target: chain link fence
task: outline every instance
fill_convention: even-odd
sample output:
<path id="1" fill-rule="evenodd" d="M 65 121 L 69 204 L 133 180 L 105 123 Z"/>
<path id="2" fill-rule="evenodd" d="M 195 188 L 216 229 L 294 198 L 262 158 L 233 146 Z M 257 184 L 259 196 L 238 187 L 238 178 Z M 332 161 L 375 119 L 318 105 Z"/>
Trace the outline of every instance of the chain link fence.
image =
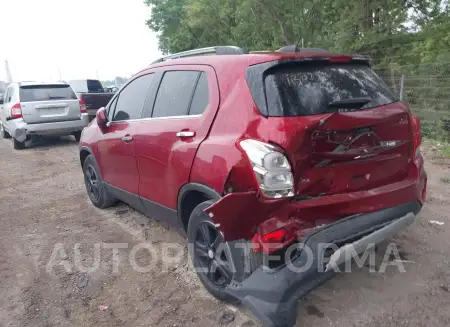
<path id="1" fill-rule="evenodd" d="M 390 87 L 397 96 L 407 102 L 412 112 L 421 118 L 422 128 L 423 135 L 429 138 L 450 140 L 450 72 L 448 76 L 440 74 L 433 75 L 433 71 L 431 70 L 424 74 L 414 74 L 407 75 L 390 73 L 385 70 L 375 70 L 378 74 Z"/>

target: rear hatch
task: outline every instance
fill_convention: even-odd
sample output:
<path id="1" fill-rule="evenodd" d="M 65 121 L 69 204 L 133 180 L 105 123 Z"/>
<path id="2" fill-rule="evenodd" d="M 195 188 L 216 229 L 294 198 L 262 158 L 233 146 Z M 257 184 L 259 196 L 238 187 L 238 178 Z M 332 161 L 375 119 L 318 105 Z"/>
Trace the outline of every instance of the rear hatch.
<path id="1" fill-rule="evenodd" d="M 365 190 L 396 182 L 406 178 L 408 165 L 411 157 L 411 142 L 410 119 L 408 107 L 397 99 L 382 80 L 372 71 L 367 63 L 349 58 L 337 58 L 339 60 L 302 62 L 295 61 L 251 66 L 247 74 L 250 88 L 257 104 L 262 113 L 267 116 L 270 129 L 268 140 L 282 147 L 291 161 L 299 199 Z M 261 99 L 256 80 L 259 74 L 264 91 L 265 99 Z"/>
<path id="2" fill-rule="evenodd" d="M 20 99 L 23 117 L 24 121 L 31 124 L 36 123 L 42 123 L 68 121 L 73 120 L 80 119 L 80 106 L 78 98 L 72 89 L 68 84 L 40 84 L 36 85 L 24 85 L 20 87 Z"/>

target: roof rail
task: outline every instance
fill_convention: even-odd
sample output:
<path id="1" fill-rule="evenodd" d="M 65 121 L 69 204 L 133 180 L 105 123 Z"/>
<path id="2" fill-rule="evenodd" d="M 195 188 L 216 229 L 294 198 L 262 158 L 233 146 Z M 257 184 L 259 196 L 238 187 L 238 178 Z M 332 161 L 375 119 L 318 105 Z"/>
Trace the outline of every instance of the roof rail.
<path id="1" fill-rule="evenodd" d="M 284 52 L 303 52 L 301 51 L 308 52 L 328 52 L 328 50 L 327 49 L 319 48 L 299 48 L 295 45 L 289 45 L 281 48 L 277 51 Z"/>
<path id="2" fill-rule="evenodd" d="M 187 57 L 197 56 L 212 55 L 232 55 L 247 54 L 249 53 L 247 49 L 242 48 L 235 46 L 214 46 L 212 47 L 200 48 L 177 53 L 160 58 L 152 62 L 150 65 L 172 59 Z"/>

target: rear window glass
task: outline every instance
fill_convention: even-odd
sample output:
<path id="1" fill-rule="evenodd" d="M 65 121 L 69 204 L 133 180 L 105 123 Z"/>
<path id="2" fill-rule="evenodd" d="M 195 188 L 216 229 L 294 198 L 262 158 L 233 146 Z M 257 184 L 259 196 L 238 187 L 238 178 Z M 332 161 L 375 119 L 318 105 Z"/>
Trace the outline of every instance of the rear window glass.
<path id="1" fill-rule="evenodd" d="M 103 93 L 104 91 L 104 89 L 100 81 L 98 80 L 87 80 L 87 88 L 89 93 Z"/>
<path id="2" fill-rule="evenodd" d="M 300 116 L 322 114 L 327 112 L 368 109 L 398 101 L 388 87 L 368 66 L 360 64 L 301 65 L 297 64 L 283 67 L 276 67 L 266 74 L 264 82 L 269 116 Z M 360 101 L 360 105 L 351 102 Z"/>
<path id="3" fill-rule="evenodd" d="M 78 99 L 76 95 L 69 85 L 32 85 L 28 86 L 20 86 L 20 101 L 23 102 L 43 101 L 62 100 L 73 100 Z"/>

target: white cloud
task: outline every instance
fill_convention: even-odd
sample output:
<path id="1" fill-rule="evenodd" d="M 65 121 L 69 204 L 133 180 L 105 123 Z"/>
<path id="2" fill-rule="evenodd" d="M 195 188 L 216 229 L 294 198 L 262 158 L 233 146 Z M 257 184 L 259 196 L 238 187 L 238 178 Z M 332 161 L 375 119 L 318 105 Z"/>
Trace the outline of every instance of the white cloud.
<path id="1" fill-rule="evenodd" d="M 156 36 L 145 24 L 150 15 L 150 8 L 144 5 L 143 0 L 0 0 L 0 31 L 2 31 L 2 40 L 0 44 L 0 80 L 5 79 L 4 60 L 8 59 L 12 75 L 14 80 L 40 80 L 59 79 L 59 70 L 64 79 L 89 78 L 96 78 L 98 72 L 99 79 L 111 79 L 116 76 L 129 76 L 144 68 L 153 60 L 160 56 Z"/>

